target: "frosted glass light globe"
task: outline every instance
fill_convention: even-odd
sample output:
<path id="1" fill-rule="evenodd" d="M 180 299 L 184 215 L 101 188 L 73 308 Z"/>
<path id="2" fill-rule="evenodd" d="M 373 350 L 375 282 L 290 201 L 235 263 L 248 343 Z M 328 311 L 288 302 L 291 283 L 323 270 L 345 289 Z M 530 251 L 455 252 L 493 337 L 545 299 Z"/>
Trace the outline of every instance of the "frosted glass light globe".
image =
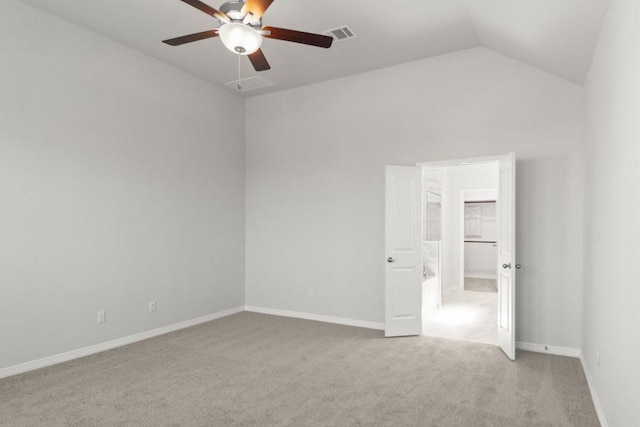
<path id="1" fill-rule="evenodd" d="M 252 28 L 247 25 L 239 23 L 229 23 L 222 26 L 218 31 L 218 33 L 224 45 L 231 51 L 237 54 L 246 55 L 253 53 L 259 49 L 262 43 L 262 36 Z"/>

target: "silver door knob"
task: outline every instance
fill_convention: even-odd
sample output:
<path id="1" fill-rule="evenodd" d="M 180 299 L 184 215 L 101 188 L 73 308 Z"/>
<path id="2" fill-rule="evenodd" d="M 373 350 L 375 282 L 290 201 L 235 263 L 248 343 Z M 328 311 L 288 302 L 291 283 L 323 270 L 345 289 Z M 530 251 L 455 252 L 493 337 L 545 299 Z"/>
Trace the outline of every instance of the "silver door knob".
<path id="1" fill-rule="evenodd" d="M 508 264 L 504 264 L 501 266 L 505 269 L 511 269 L 511 265 L 510 263 Z"/>
<path id="2" fill-rule="evenodd" d="M 521 264 L 516 264 L 516 269 L 521 269 Z"/>
<path id="3" fill-rule="evenodd" d="M 388 257 L 387 260 L 388 263 L 391 263 L 395 261 L 392 257 Z"/>

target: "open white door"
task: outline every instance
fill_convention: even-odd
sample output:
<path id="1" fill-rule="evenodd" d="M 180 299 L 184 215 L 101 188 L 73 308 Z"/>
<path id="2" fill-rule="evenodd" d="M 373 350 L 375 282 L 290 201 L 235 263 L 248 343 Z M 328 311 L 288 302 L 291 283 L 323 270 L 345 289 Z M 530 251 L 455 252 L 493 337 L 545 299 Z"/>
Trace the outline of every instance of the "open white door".
<path id="1" fill-rule="evenodd" d="M 422 261 L 421 228 L 422 205 L 421 201 L 422 179 L 420 167 L 398 166 L 386 166 L 385 233 L 386 266 L 385 279 L 385 337 L 417 335 L 421 334 L 422 324 Z"/>
<path id="2" fill-rule="evenodd" d="M 515 360 L 515 303 L 516 299 L 515 254 L 515 200 L 516 196 L 515 177 L 515 154 L 512 153 L 499 158 L 499 177 L 498 224 L 499 228 L 498 245 L 498 277 L 497 281 L 499 301 L 498 308 L 498 345 L 511 360 Z"/>

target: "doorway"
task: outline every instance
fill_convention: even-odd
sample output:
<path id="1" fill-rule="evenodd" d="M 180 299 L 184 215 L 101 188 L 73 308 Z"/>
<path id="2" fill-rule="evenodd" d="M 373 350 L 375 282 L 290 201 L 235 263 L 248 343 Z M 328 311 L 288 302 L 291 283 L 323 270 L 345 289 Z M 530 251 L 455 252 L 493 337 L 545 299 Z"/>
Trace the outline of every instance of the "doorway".
<path id="1" fill-rule="evenodd" d="M 386 234 L 385 335 L 390 336 L 425 334 L 442 336 L 429 329 L 428 322 L 437 317 L 441 327 L 458 328 L 471 323 L 479 317 L 477 300 L 474 310 L 468 310 L 472 305 L 462 297 L 469 295 L 488 300 L 493 314 L 486 323 L 492 337 L 491 343 L 500 346 L 510 359 L 515 359 L 515 276 L 510 268 L 515 262 L 515 155 L 427 163 L 413 167 L 387 166 L 386 215 Z M 494 201 L 497 254 L 495 262 L 498 273 L 496 278 L 497 292 L 464 291 L 464 241 L 465 237 L 464 218 L 465 192 L 492 190 L 496 196 Z M 433 221 L 422 213 L 438 212 L 438 204 L 441 209 Z M 434 185 L 433 175 L 442 175 L 440 187 Z M 447 336 L 453 338 L 485 342 L 475 338 Z M 438 222 L 442 228 L 438 233 Z"/>
<path id="2" fill-rule="evenodd" d="M 423 285 L 422 335 L 433 336 L 494 345 L 498 345 L 498 297 L 495 272 L 497 265 L 497 226 L 496 203 L 498 192 L 499 167 L 497 160 L 492 162 L 433 167 L 423 166 L 426 191 L 438 191 L 442 200 L 442 229 L 438 236 L 440 241 L 436 243 L 428 237 L 423 243 L 423 255 L 425 266 L 434 264 L 434 256 L 439 257 L 441 290 L 438 301 L 433 301 L 433 292 L 427 292 L 429 286 Z M 434 209 L 423 209 L 427 224 Z M 441 249 L 436 251 L 438 245 Z"/>

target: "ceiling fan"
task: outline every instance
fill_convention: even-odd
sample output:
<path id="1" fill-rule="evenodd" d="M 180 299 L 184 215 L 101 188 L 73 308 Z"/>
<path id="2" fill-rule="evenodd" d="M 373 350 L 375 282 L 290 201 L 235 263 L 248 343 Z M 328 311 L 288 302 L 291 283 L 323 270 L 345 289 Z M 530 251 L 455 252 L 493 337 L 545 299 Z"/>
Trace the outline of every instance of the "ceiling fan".
<path id="1" fill-rule="evenodd" d="M 261 0 L 229 1 L 220 6 L 219 11 L 198 0 L 180 0 L 219 20 L 220 28 L 174 38 L 162 41 L 168 45 L 175 46 L 219 36 L 226 48 L 239 55 L 247 55 L 256 71 L 270 70 L 270 66 L 260 47 L 261 47 L 263 37 L 325 48 L 330 48 L 334 39 L 329 36 L 298 31 L 268 26 L 262 26 L 262 17 L 264 13 L 274 0 Z"/>

